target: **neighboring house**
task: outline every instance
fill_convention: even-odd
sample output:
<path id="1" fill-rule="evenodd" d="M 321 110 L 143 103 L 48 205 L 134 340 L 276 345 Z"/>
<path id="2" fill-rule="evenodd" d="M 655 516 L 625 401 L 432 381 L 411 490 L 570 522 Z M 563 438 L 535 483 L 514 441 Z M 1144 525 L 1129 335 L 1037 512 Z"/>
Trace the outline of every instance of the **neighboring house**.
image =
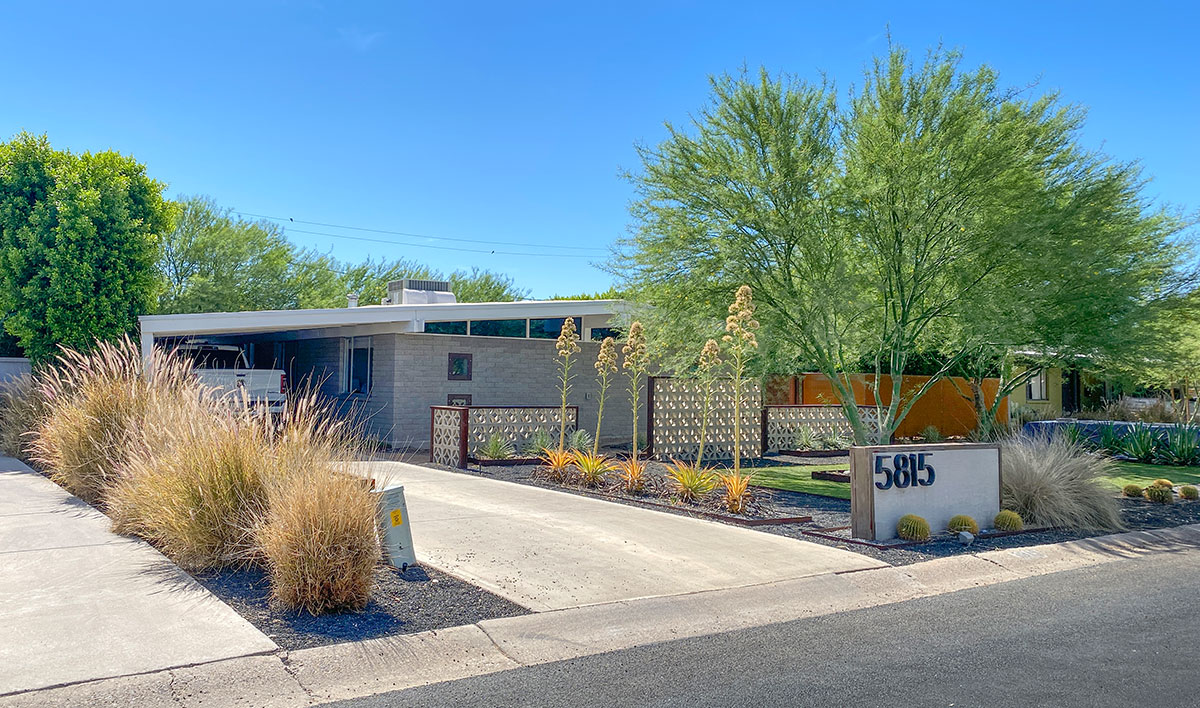
<path id="1" fill-rule="evenodd" d="M 613 300 L 458 303 L 444 281 L 401 281 L 389 282 L 389 296 L 381 305 L 357 306 L 353 296 L 347 308 L 140 316 L 142 354 L 186 341 L 243 345 L 254 368 L 283 369 L 293 390 L 307 382 L 346 411 L 358 411 L 370 435 L 397 448 L 428 448 L 431 405 L 556 406 L 560 400 L 555 342 L 565 317 L 575 317 L 582 350 L 572 368 L 573 380 L 569 404 L 579 406 L 579 427 L 595 431 L 597 389 L 594 366 L 599 341 L 612 333 L 613 317 L 624 310 L 624 302 Z M 622 379 L 616 379 L 610 389 L 604 416 L 604 439 L 627 439 L 633 422 Z"/>
<path id="2" fill-rule="evenodd" d="M 0 357 L 0 383 L 10 381 L 24 375 L 28 375 L 31 371 L 31 363 L 28 358 L 18 357 Z"/>

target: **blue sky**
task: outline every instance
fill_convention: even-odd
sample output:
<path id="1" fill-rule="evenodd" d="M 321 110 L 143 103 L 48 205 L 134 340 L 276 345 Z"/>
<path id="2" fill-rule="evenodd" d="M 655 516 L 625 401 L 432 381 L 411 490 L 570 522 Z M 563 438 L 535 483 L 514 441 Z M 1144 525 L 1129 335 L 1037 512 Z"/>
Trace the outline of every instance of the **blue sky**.
<path id="1" fill-rule="evenodd" d="M 255 2 L 233 3 L 6 3 L 0 18 L 7 56 L 0 133 L 46 132 L 55 146 L 80 151 L 112 148 L 145 162 L 151 175 L 169 185 L 167 195 L 204 194 L 246 213 L 487 242 L 443 241 L 305 225 L 288 227 L 292 241 L 347 259 L 409 257 L 446 271 L 477 266 L 508 273 L 538 296 L 605 289 L 610 277 L 590 265 L 627 228 L 630 190 L 618 171 L 636 166 L 633 144 L 663 139 L 663 120 L 681 122 L 707 99 L 707 75 L 760 65 L 814 79 L 823 70 L 842 90 L 859 81 L 863 64 L 886 48 L 885 27 L 896 41 L 918 52 L 939 42 L 963 49 L 967 65 L 991 64 L 1008 85 L 1038 84 L 1090 109 L 1084 140 L 1121 160 L 1140 160 L 1153 181 L 1148 194 L 1192 211 L 1200 208 L 1200 85 L 1194 36 L 1200 13 L 1192 3 L 903 3 L 697 2 L 575 3 Z M 404 245 L 334 238 L 333 233 L 417 244 Z"/>

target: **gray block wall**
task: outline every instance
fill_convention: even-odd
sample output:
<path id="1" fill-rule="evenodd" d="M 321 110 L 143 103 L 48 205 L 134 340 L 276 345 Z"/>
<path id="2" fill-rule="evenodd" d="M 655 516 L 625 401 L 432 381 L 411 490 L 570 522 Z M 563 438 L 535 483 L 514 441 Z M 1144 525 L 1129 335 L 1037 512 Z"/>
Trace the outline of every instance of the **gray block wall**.
<path id="1" fill-rule="evenodd" d="M 304 386 L 313 386 L 326 400 L 333 401 L 340 414 L 354 417 L 368 435 L 382 442 L 391 442 L 394 427 L 393 412 L 396 385 L 395 368 L 397 334 L 373 335 L 372 389 L 369 395 L 349 395 L 341 393 L 342 338 L 332 338 L 301 340 L 297 344 L 292 376 L 299 378 L 291 382 L 294 391 Z"/>
<path id="2" fill-rule="evenodd" d="M 395 335 L 392 421 L 391 443 L 399 447 L 428 448 L 430 405 L 446 405 L 448 394 L 470 394 L 474 405 L 559 405 L 558 363 L 554 340 L 534 340 L 418 334 Z M 580 342 L 582 351 L 572 359 L 572 390 L 567 403 L 579 406 L 579 426 L 595 433 L 598 388 L 594 366 L 599 343 Z M 629 440 L 632 428 L 632 414 L 626 390 L 628 382 L 620 369 L 612 379 L 604 412 L 602 441 Z M 472 381 L 448 381 L 448 360 L 450 352 L 472 354 Z M 645 434 L 645 385 L 644 380 L 638 428 Z M 377 369 L 385 361 L 376 348 Z"/>

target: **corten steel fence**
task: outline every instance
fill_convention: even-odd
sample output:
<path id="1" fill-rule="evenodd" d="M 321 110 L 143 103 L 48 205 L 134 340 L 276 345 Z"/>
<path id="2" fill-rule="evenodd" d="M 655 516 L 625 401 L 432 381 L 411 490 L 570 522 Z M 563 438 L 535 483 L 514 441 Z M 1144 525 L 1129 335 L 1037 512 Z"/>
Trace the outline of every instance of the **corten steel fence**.
<path id="1" fill-rule="evenodd" d="M 802 430 L 808 429 L 815 435 L 834 435 L 853 439 L 853 431 L 841 405 L 805 404 L 801 405 L 770 405 L 763 407 L 761 414 L 761 433 L 764 451 L 799 451 L 804 449 Z M 878 431 L 878 410 L 873 406 L 858 406 L 859 414 L 867 425 Z"/>
<path id="2" fill-rule="evenodd" d="M 660 459 L 694 460 L 698 453 L 704 394 L 701 385 L 695 379 L 649 376 L 647 391 L 649 454 Z M 734 395 L 732 379 L 719 379 L 713 382 L 710 401 L 711 409 L 706 430 L 704 460 L 731 460 L 733 456 L 734 424 Z M 741 456 L 758 457 L 762 455 L 761 416 L 761 391 L 758 381 L 743 381 L 741 420 Z"/>
<path id="3" fill-rule="evenodd" d="M 476 450 L 497 434 L 519 448 L 540 429 L 556 435 L 559 431 L 562 411 L 560 406 L 431 406 L 430 460 L 435 463 L 455 467 L 464 468 L 476 455 Z M 578 423 L 578 406 L 568 406 L 566 410 L 566 427 L 568 433 L 574 432 Z"/>

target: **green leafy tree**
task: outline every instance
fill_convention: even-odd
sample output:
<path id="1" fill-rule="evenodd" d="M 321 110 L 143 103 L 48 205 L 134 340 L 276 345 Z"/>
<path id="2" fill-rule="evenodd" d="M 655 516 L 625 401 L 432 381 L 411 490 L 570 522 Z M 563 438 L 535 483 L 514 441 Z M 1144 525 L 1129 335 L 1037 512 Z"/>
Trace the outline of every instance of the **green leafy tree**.
<path id="1" fill-rule="evenodd" d="M 46 137 L 22 133 L 0 147 L 0 303 L 6 331 L 17 337 L 28 357 L 41 362 L 53 356 L 59 345 L 86 350 L 98 340 L 112 339 L 135 330 L 138 316 L 151 311 L 157 281 L 155 267 L 159 235 L 168 228 L 168 210 L 162 196 L 163 185 L 146 176 L 144 166 L 113 151 L 77 154 L 53 149 Z"/>
<path id="2" fill-rule="evenodd" d="M 894 47 L 870 66 L 858 91 L 842 106 L 831 88 L 766 73 L 713 78 L 712 100 L 684 131 L 668 124 L 668 138 L 658 146 L 639 146 L 642 168 L 630 177 L 639 195 L 632 208 L 636 229 L 609 265 L 648 313 L 663 341 L 702 341 L 719 321 L 722 294 L 744 283 L 753 288 L 768 350 L 763 362 L 804 362 L 828 376 L 860 443 L 889 439 L 916 400 L 981 347 L 1019 347 L 1023 327 L 1006 327 L 999 341 L 990 333 L 1023 303 L 1026 284 L 1077 280 L 1091 288 L 1119 286 L 1106 301 L 1120 300 L 1130 312 L 1171 272 L 1172 241 L 1184 224 L 1170 214 L 1148 208 L 1135 165 L 1116 164 L 1077 145 L 1083 111 L 1060 103 L 1055 94 L 1034 97 L 1001 88 L 992 69 L 961 70 L 958 54 L 936 50 L 916 67 L 902 48 Z M 1100 270 L 1135 271 L 1142 275 L 1078 279 L 1069 254 L 1087 254 L 1101 233 L 1105 252 L 1119 256 Z M 911 360 L 922 351 L 940 351 L 942 363 L 922 386 L 901 396 L 901 382 Z M 865 360 L 880 426 L 868 426 L 855 403 L 853 381 Z M 1086 296 L 1080 291 L 1050 307 L 1034 307 L 1029 316 L 1048 317 L 1036 327 L 1067 321 Z M 1152 245 L 1167 255 L 1161 267 L 1144 267 Z M 890 392 L 878 389 L 884 371 L 892 374 Z M 1040 264 L 1032 255 L 1061 254 Z"/>
<path id="3" fill-rule="evenodd" d="M 451 273 L 447 279 L 454 294 L 459 302 L 508 302 L 527 299 L 530 293 L 529 289 L 519 288 L 511 277 L 490 271 L 473 268 L 469 271 L 460 270 Z"/>
<path id="4" fill-rule="evenodd" d="M 299 306 L 302 280 L 296 277 L 298 267 L 296 250 L 276 225 L 268 221 L 249 222 L 234 217 L 228 209 L 222 209 L 207 197 L 186 197 L 174 204 L 172 227 L 164 236 L 159 261 L 164 287 L 159 297 L 158 311 L 164 313 L 208 312 L 291 309 Z"/>

